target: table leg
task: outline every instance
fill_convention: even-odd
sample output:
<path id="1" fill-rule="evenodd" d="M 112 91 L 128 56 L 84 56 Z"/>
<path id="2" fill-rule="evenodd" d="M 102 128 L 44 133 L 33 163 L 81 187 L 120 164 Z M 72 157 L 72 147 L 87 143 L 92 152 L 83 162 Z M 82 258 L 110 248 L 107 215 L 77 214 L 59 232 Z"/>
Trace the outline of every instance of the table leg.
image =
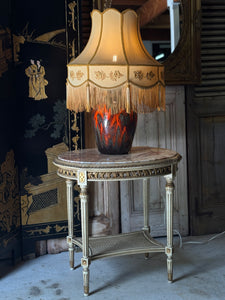
<path id="1" fill-rule="evenodd" d="M 81 185 L 80 200 L 81 198 L 81 219 L 82 235 L 83 255 L 82 259 L 81 260 L 81 265 L 83 269 L 83 278 L 84 292 L 84 296 L 88 296 L 89 294 L 89 251 L 88 230 L 88 200 L 87 189 L 87 185 Z"/>
<path id="2" fill-rule="evenodd" d="M 149 207 L 148 190 L 148 179 L 144 178 L 143 181 L 143 207 L 144 223 L 144 227 L 141 229 L 143 230 L 149 233 L 150 233 L 149 218 Z M 147 259 L 149 257 L 149 253 L 145 253 L 145 258 Z"/>
<path id="3" fill-rule="evenodd" d="M 74 268 L 74 248 L 72 240 L 73 238 L 73 182 L 72 180 L 68 180 L 66 181 L 67 189 L 67 206 L 68 224 L 68 233 L 67 240 L 69 253 L 69 257 L 70 267 L 72 271 Z"/>
<path id="4" fill-rule="evenodd" d="M 144 221 L 144 225 L 143 230 L 145 230 L 149 232 L 150 232 L 149 219 L 149 207 L 148 190 L 148 179 L 143 179 L 143 207 Z"/>
<path id="5" fill-rule="evenodd" d="M 173 266 L 172 262 L 173 248 L 173 207 L 174 187 L 173 178 L 172 174 L 165 176 L 166 180 L 166 205 L 167 225 L 167 245 L 165 249 L 165 250 L 167 257 L 167 265 L 168 277 L 168 281 L 171 282 L 173 281 Z"/>

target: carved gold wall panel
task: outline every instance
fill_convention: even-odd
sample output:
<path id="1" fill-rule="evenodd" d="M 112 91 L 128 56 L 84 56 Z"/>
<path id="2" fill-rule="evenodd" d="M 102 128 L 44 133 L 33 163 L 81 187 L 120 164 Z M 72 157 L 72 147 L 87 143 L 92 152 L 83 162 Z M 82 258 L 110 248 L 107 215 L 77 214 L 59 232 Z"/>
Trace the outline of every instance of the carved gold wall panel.
<path id="1" fill-rule="evenodd" d="M 14 154 L 13 150 L 10 150 L 6 155 L 5 161 L 1 164 L 0 169 L 0 237 L 1 235 L 0 242 L 0 247 L 6 247 L 10 241 L 13 238 L 20 226 L 20 201 L 19 196 L 18 177 L 18 173 L 17 169 L 15 165 Z"/>

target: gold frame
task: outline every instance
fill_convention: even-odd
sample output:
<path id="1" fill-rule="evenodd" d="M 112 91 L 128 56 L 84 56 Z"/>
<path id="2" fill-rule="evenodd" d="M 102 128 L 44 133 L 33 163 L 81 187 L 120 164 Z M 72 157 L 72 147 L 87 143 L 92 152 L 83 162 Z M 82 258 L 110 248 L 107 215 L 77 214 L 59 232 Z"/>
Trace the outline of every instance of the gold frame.
<path id="1" fill-rule="evenodd" d="M 183 26 L 180 39 L 173 53 L 169 55 L 168 59 L 164 62 L 165 68 L 165 81 L 166 85 L 174 85 L 193 84 L 197 84 L 201 82 L 201 64 L 200 55 L 201 45 L 200 41 L 201 25 L 201 0 L 181 0 L 182 4 Z"/>

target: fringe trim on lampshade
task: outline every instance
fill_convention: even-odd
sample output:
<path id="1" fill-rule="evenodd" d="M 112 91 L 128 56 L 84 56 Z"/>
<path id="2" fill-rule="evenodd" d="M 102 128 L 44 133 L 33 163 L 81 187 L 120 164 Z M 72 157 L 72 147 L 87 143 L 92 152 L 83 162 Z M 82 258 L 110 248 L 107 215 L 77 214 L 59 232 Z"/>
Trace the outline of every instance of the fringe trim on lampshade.
<path id="1" fill-rule="evenodd" d="M 121 110 L 125 110 L 129 113 L 132 110 L 139 113 L 146 113 L 151 112 L 155 110 L 165 110 L 165 87 L 163 84 L 159 83 L 149 88 L 143 88 L 130 84 L 132 83 L 127 84 L 127 83 L 117 88 L 109 89 L 104 89 L 97 86 L 92 83 L 86 83 L 79 87 L 75 87 L 71 86 L 69 82 L 67 82 L 67 108 L 75 112 L 90 111 L 90 109 L 99 109 L 99 107 L 104 107 L 109 110 L 110 109 L 113 114 L 120 112 Z"/>
<path id="2" fill-rule="evenodd" d="M 139 113 L 147 113 L 152 112 L 157 109 L 158 111 L 162 110 L 165 111 L 165 87 L 161 84 L 159 83 L 154 86 L 150 88 L 145 89 L 132 85 L 130 86 L 131 98 L 131 109 Z"/>

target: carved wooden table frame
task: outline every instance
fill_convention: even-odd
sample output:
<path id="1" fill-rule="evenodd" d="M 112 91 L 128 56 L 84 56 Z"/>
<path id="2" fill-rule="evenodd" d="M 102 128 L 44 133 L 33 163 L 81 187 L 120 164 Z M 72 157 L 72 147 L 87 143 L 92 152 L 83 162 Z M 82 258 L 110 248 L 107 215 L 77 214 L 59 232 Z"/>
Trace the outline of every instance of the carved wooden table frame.
<path id="1" fill-rule="evenodd" d="M 172 283 L 173 277 L 172 255 L 173 253 L 173 212 L 174 180 L 177 169 L 177 165 L 181 158 L 179 154 L 173 151 L 165 149 L 145 147 L 134 147 L 128 155 L 104 155 L 99 153 L 97 149 L 89 149 L 70 152 L 66 152 L 58 156 L 54 163 L 58 168 L 58 175 L 66 179 L 67 189 L 68 231 L 68 235 L 67 240 L 69 249 L 70 263 L 70 268 L 74 270 L 74 245 L 79 246 L 83 252 L 83 256 L 81 260 L 81 264 L 83 271 L 84 295 L 89 295 L 89 266 L 92 260 L 105 257 L 126 255 L 131 254 L 144 253 L 147 257 L 150 252 L 164 252 L 167 256 L 167 261 L 168 281 Z M 144 225 L 141 231 L 102 237 L 88 237 L 88 198 L 87 187 L 89 181 L 113 181 L 134 180 L 143 179 L 143 201 Z M 167 242 L 165 246 L 152 238 L 150 234 L 149 218 L 148 214 L 149 210 L 147 192 L 147 179 L 153 176 L 164 176 L 166 180 L 166 208 L 167 230 Z M 76 180 L 81 189 L 80 195 L 81 205 L 81 216 L 82 238 L 75 238 L 73 232 L 73 183 Z"/>

